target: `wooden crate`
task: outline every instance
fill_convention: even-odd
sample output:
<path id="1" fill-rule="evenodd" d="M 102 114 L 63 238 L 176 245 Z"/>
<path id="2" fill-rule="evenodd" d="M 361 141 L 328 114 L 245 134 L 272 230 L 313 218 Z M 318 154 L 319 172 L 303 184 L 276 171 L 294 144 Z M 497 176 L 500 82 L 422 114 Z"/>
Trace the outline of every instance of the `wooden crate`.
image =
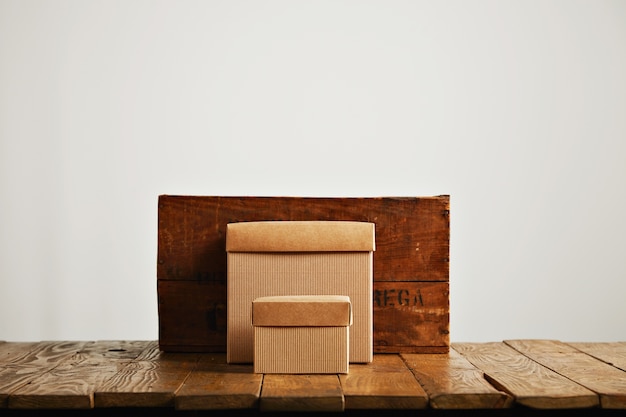
<path id="1" fill-rule="evenodd" d="M 159 326 L 159 346 L 164 351 L 199 352 L 226 352 L 226 259 L 225 242 L 226 224 L 234 222 L 273 220 L 335 220 L 372 222 L 376 224 L 376 250 L 374 254 L 374 352 L 379 353 L 446 353 L 449 348 L 449 196 L 356 198 L 180 196 L 160 195 L 158 201 L 158 232 L 157 279 Z"/>

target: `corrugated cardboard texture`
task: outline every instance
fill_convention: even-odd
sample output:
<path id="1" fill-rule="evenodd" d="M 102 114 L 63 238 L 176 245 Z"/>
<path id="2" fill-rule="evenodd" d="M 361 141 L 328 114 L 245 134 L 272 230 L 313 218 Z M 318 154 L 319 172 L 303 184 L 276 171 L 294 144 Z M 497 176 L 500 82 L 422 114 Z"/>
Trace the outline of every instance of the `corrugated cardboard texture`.
<path id="1" fill-rule="evenodd" d="M 345 295 L 349 297 L 352 305 L 353 323 L 350 329 L 350 362 L 361 363 L 371 362 L 373 353 L 373 303 L 372 272 L 373 252 L 327 252 L 269 253 L 229 253 L 228 258 L 227 360 L 231 363 L 253 363 L 253 331 L 251 323 L 252 301 L 259 297 L 293 295 Z"/>
<path id="2" fill-rule="evenodd" d="M 252 307 L 252 325 L 257 326 L 295 326 L 299 327 L 306 326 L 347 326 L 351 324 L 351 307 L 349 297 L 332 295 L 324 296 L 315 296 L 303 295 L 301 296 L 279 296 L 261 297 L 254 300 Z"/>
<path id="3" fill-rule="evenodd" d="M 349 326 L 333 327 L 270 327 L 254 326 L 254 372 L 262 373 L 348 373 L 349 367 Z"/>
<path id="4" fill-rule="evenodd" d="M 226 247 L 227 252 L 277 252 L 330 251 L 375 251 L 375 224 L 367 222 L 335 221 L 263 221 L 261 222 L 244 222 L 227 224 Z"/>

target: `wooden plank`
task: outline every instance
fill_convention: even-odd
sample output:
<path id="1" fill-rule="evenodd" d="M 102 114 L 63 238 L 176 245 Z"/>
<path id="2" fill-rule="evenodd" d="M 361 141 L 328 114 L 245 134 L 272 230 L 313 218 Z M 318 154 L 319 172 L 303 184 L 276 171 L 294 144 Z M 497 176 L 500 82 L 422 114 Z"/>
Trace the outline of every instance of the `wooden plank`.
<path id="1" fill-rule="evenodd" d="M 73 354 L 62 358 L 57 364 L 45 372 L 37 375 L 36 379 L 12 392 L 8 400 L 8 407 L 19 409 L 52 409 L 93 408 L 93 392 L 95 387 L 115 374 L 124 363 L 128 362 L 133 353 L 128 352 L 140 353 L 141 349 L 140 344 L 148 342 L 114 342 L 104 341 L 102 342 L 77 342 Z"/>
<path id="2" fill-rule="evenodd" d="M 0 366 L 0 408 L 8 408 L 10 395 L 20 388 L 37 380 L 40 376 L 56 366 L 64 359 L 72 355 L 84 346 L 84 342 L 11 342 L 0 345 L 0 355 L 2 359 Z"/>
<path id="3" fill-rule="evenodd" d="M 345 409 L 422 409 L 428 406 L 428 397 L 420 385 L 398 355 L 392 354 L 376 354 L 371 364 L 351 364 L 348 374 L 339 375 L 345 399 Z"/>
<path id="4" fill-rule="evenodd" d="M 157 343 L 152 340 L 102 340 L 95 343 L 88 343 L 79 351 L 82 355 L 105 361 L 108 359 L 119 361 L 134 360 L 146 352 L 157 348 Z"/>
<path id="5" fill-rule="evenodd" d="M 338 375 L 308 374 L 304 375 L 278 374 L 265 374 L 263 380 L 263 385 L 259 405 L 260 411 L 285 411 L 298 412 L 302 411 L 335 412 L 344 410 L 344 399 Z"/>
<path id="6" fill-rule="evenodd" d="M 374 328 L 374 353 L 447 353 L 449 348 L 449 283 L 445 282 L 374 282 L 374 302 L 373 306 Z"/>
<path id="7" fill-rule="evenodd" d="M 510 407 L 514 399 L 507 393 L 497 390 L 485 380 L 483 372 L 471 364 L 454 349 L 450 349 L 448 354 L 401 354 L 404 361 L 428 394 L 431 409 L 489 409 Z"/>
<path id="8" fill-rule="evenodd" d="M 159 342 L 161 350 L 176 352 L 226 352 L 226 319 L 226 284 L 221 282 L 201 281 L 181 281 L 157 280 L 159 320 Z"/>
<path id="9" fill-rule="evenodd" d="M 19 360 L 20 357 L 26 355 L 39 346 L 43 346 L 41 342 L 12 342 L 8 343 L 4 342 L 0 344 L 0 365 L 12 363 Z"/>
<path id="10" fill-rule="evenodd" d="M 174 353 L 160 352 L 157 343 L 153 343 L 134 360 L 125 364 L 122 368 L 109 379 L 100 384 L 95 388 L 94 399 L 94 405 L 99 408 L 110 407 L 174 407 L 176 393 L 195 366 L 199 358 L 199 354 L 183 353 Z"/>
<path id="11" fill-rule="evenodd" d="M 598 396 L 590 390 L 551 370 L 541 365 L 503 343 L 452 343 L 451 347 L 460 353 L 471 363 L 479 369 L 484 372 L 486 379 L 496 388 L 512 395 L 518 404 L 539 409 L 582 408 L 598 406 L 599 402 Z"/>
<path id="12" fill-rule="evenodd" d="M 506 344 L 546 367 L 599 394 L 601 407 L 609 409 L 626 409 L 626 372 L 610 365 L 584 353 L 560 341 L 548 340 L 506 340 Z"/>
<path id="13" fill-rule="evenodd" d="M 179 196 L 161 195 L 158 201 L 158 252 L 157 279 L 175 279 L 225 282 L 226 263 L 225 244 L 226 224 L 230 222 L 273 220 L 334 220 L 375 222 L 376 226 L 376 251 L 374 255 L 374 279 L 380 281 L 449 281 L 449 196 L 418 197 L 345 198 Z"/>
<path id="14" fill-rule="evenodd" d="M 201 358 L 197 366 L 192 372 L 176 395 L 175 403 L 176 409 L 183 410 L 245 409 L 258 408 L 261 390 L 263 375 L 254 373 L 252 365 L 244 365 L 226 364 L 226 354 L 204 354 Z"/>
<path id="15" fill-rule="evenodd" d="M 583 352 L 609 364 L 626 372 L 626 342 L 578 342 L 576 343 L 567 343 L 571 346 Z"/>

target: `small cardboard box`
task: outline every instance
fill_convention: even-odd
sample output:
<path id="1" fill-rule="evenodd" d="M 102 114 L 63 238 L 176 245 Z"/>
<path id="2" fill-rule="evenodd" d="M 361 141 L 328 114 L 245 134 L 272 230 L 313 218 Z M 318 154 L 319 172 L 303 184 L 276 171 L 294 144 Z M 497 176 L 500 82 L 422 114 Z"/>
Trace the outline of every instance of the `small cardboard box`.
<path id="1" fill-rule="evenodd" d="M 350 297 L 344 296 L 304 296 L 287 296 L 261 297 L 254 300 L 252 304 L 252 322 L 254 329 L 254 372 L 259 373 L 277 373 L 292 374 L 315 373 L 348 373 L 349 363 L 349 330 L 352 320 Z"/>
<path id="2" fill-rule="evenodd" d="M 250 323 L 252 301 L 259 297 L 295 295 L 345 295 L 350 298 L 353 315 L 353 324 L 350 331 L 349 360 L 353 363 L 367 363 L 372 361 L 373 353 L 373 252 L 375 248 L 375 223 L 346 221 L 262 221 L 231 223 L 227 225 L 226 241 L 227 261 L 227 363 L 253 363 L 253 329 Z"/>

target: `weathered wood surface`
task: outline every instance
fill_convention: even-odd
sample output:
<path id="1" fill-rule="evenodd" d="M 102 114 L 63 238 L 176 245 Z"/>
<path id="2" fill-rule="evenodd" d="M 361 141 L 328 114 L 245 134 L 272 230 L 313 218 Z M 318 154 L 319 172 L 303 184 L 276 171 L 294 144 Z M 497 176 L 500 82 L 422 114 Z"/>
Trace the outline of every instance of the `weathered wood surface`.
<path id="1" fill-rule="evenodd" d="M 246 365 L 226 364 L 226 354 L 203 354 L 197 366 L 188 377 L 179 391 L 176 395 L 176 408 L 182 410 L 201 410 L 252 409 L 257 409 L 264 375 L 253 373 L 253 365 Z"/>
<path id="2" fill-rule="evenodd" d="M 573 347 L 559 341 L 547 340 L 507 340 L 505 343 L 540 364 L 564 376 L 593 391 L 599 395 L 602 408 L 621 409 L 626 409 L 626 373 L 622 370 L 598 360 L 587 354 L 580 351 Z"/>
<path id="3" fill-rule="evenodd" d="M 376 354 L 371 364 L 351 364 L 349 373 L 344 375 L 270 375 L 254 374 L 252 365 L 228 365 L 223 354 L 184 354 L 159 351 L 158 341 L 129 341 L 0 343 L 0 414 L 25 415 L 34 410 L 83 409 L 114 410 L 183 410 L 299 411 L 384 410 L 388 412 L 440 410 L 508 410 L 512 413 L 522 410 L 543 409 L 620 411 L 626 408 L 623 401 L 626 396 L 626 371 L 608 362 L 620 362 L 624 351 L 624 343 L 591 344 L 528 340 L 510 340 L 496 343 L 453 343 L 450 352 L 443 354 Z"/>
<path id="4" fill-rule="evenodd" d="M 375 355 L 372 364 L 351 364 L 348 374 L 339 375 L 345 399 L 345 409 L 422 409 L 428 407 L 428 397 L 426 393 L 407 368 L 398 355 L 386 354 Z"/>
<path id="5" fill-rule="evenodd" d="M 571 346 L 600 360 L 616 367 L 626 372 L 626 342 L 608 342 L 604 343 L 592 342 L 578 342 L 576 343 L 567 343 Z"/>
<path id="6" fill-rule="evenodd" d="M 449 348 L 449 221 L 450 205 L 449 196 L 421 197 L 343 198 L 176 196 L 161 195 L 158 202 L 157 284 L 159 317 L 159 339 L 162 350 L 185 352 L 226 352 L 226 253 L 225 248 L 226 226 L 229 222 L 275 220 L 345 220 L 374 222 L 376 226 L 376 250 L 374 254 L 374 296 L 377 301 L 374 307 L 374 352 L 381 353 L 446 353 Z"/>
<path id="7" fill-rule="evenodd" d="M 30 384 L 39 380 L 49 371 L 57 366 L 65 359 L 73 355 L 84 346 L 85 342 L 43 342 L 39 343 L 31 342 L 3 343 L 0 347 L 0 408 L 9 406 L 9 397 Z"/>
<path id="8" fill-rule="evenodd" d="M 545 367 L 503 343 L 453 343 L 452 348 L 460 353 L 472 364 L 483 371 L 488 381 L 495 387 L 508 393 L 514 397 L 517 404 L 542 409 L 581 408 L 598 406 L 599 400 L 595 393 L 571 380 Z"/>
<path id="9" fill-rule="evenodd" d="M 373 307 L 374 327 L 374 353 L 447 353 L 449 349 L 449 282 L 374 282 L 374 303 Z"/>
<path id="10" fill-rule="evenodd" d="M 74 409 L 79 408 L 86 409 L 93 408 L 95 388 L 116 374 L 125 363 L 135 358 L 143 350 L 142 342 L 76 342 L 62 347 L 61 354 L 47 356 L 45 362 L 58 361 L 28 383 L 10 393 L 8 407 L 18 409 Z M 59 353 L 58 349 L 52 353 Z"/>
<path id="11" fill-rule="evenodd" d="M 306 374 L 299 375 L 264 374 L 263 385 L 259 409 L 263 411 L 285 411 L 298 412 L 305 411 L 332 412 L 343 411 L 345 403 L 341 385 L 337 375 Z"/>
<path id="12" fill-rule="evenodd" d="M 124 364 L 119 371 L 95 388 L 95 407 L 173 407 L 175 403 L 175 397 L 178 390 L 196 364 L 199 358 L 199 354 L 171 353 L 160 351 L 156 343 L 152 343 L 134 360 Z"/>
<path id="13" fill-rule="evenodd" d="M 506 408 L 511 406 L 513 402 L 512 396 L 495 388 L 485 380 L 483 372 L 469 362 L 452 348 L 448 354 L 401 354 L 404 361 L 428 394 L 431 408 L 440 409 L 483 409 Z"/>

